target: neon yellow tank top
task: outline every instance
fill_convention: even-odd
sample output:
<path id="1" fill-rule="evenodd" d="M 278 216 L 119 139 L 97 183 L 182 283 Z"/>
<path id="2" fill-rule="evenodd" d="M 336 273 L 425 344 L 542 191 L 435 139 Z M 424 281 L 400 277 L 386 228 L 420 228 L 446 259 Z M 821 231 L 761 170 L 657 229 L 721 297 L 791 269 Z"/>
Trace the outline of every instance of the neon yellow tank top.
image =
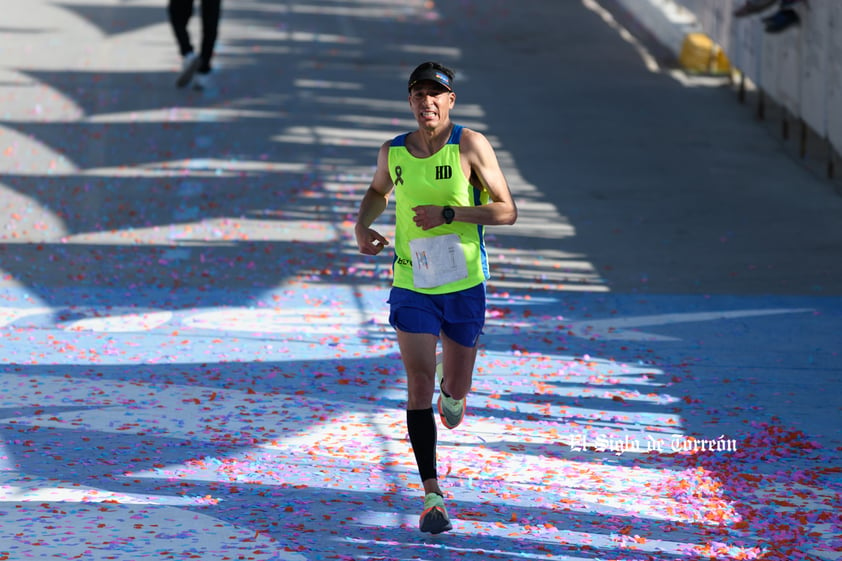
<path id="1" fill-rule="evenodd" d="M 394 185 L 394 198 L 396 207 L 395 256 L 393 263 L 393 286 L 428 294 L 440 294 L 454 292 L 470 288 L 488 280 L 490 276 L 484 238 L 484 226 L 456 221 L 425 231 L 415 225 L 413 207 L 421 205 L 479 206 L 488 202 L 488 193 L 472 186 L 462 171 L 459 147 L 462 130 L 461 126 L 455 124 L 447 143 L 438 152 L 427 158 L 417 158 L 408 151 L 405 144 L 408 133 L 395 137 L 390 145 L 388 162 L 391 178 Z M 414 281 L 410 240 L 441 236 L 456 233 L 466 260 L 467 274 L 465 278 L 430 288 L 419 288 Z"/>

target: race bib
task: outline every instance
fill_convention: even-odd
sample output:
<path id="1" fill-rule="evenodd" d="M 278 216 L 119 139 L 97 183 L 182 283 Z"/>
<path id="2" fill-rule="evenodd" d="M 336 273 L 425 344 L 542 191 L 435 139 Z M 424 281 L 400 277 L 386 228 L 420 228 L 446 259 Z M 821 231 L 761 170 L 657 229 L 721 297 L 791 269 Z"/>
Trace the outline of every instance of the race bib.
<path id="1" fill-rule="evenodd" d="M 412 262 L 414 285 L 418 288 L 433 288 L 467 278 L 468 274 L 465 255 L 460 243 L 460 237 L 455 234 L 409 240 L 412 253 Z"/>

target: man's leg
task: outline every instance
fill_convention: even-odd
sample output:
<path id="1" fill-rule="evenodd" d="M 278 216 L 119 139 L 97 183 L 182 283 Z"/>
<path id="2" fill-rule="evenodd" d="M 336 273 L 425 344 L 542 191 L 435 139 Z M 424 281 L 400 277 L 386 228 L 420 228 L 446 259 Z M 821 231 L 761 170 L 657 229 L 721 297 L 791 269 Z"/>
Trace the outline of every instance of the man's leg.
<path id="1" fill-rule="evenodd" d="M 443 333 L 441 337 L 442 347 L 442 365 L 444 376 L 441 389 L 453 399 L 460 400 L 466 397 L 471 388 L 478 346 L 468 347 L 456 342 Z"/>
<path id="2" fill-rule="evenodd" d="M 407 376 L 408 397 L 407 402 L 407 424 L 409 434 L 425 493 L 424 508 L 419 519 L 419 530 L 436 534 L 452 529 L 452 525 L 448 517 L 441 490 L 438 484 L 436 468 L 436 424 L 432 406 L 432 397 L 434 393 L 437 337 L 428 333 L 411 333 L 397 329 L 397 336 Z"/>
<path id="3" fill-rule="evenodd" d="M 190 83 L 201 62 L 201 58 L 194 53 L 188 30 L 188 24 L 193 12 L 193 0 L 169 0 L 168 10 L 171 26 L 175 35 L 182 58 L 182 68 L 175 85 L 181 89 Z"/>
<path id="4" fill-rule="evenodd" d="M 434 395 L 437 336 L 425 333 L 413 333 L 397 330 L 397 338 L 407 378 L 407 407 L 408 431 L 418 465 L 425 493 L 441 493 L 436 476 L 436 428 L 432 408 L 432 399 Z"/>
<path id="5" fill-rule="evenodd" d="M 201 54 L 202 62 L 198 72 L 203 74 L 211 71 L 211 63 L 218 34 L 218 28 L 221 11 L 221 0 L 202 0 L 201 7 L 202 31 Z"/>
<path id="6" fill-rule="evenodd" d="M 435 392 L 436 376 L 436 352 L 442 324 L 442 317 L 435 297 L 431 297 L 408 290 L 395 287 L 390 293 L 390 324 L 395 328 L 407 379 L 407 426 L 420 477 L 424 488 L 424 507 L 419 520 L 419 530 L 436 534 L 452 529 L 437 478 L 436 422 L 432 406 L 432 399 Z"/>
<path id="7" fill-rule="evenodd" d="M 188 31 L 188 24 L 193 12 L 193 0 L 169 0 L 168 7 L 168 12 L 169 18 L 179 49 L 181 55 L 184 56 L 193 51 Z"/>
<path id="8" fill-rule="evenodd" d="M 486 305 L 485 285 L 481 284 L 465 290 L 445 296 L 443 300 L 443 319 L 440 336 L 442 343 L 442 363 L 437 375 L 440 387 L 438 409 L 442 423 L 447 429 L 454 429 L 462 423 L 466 409 L 466 397 L 471 388 L 479 338 L 485 321 Z"/>

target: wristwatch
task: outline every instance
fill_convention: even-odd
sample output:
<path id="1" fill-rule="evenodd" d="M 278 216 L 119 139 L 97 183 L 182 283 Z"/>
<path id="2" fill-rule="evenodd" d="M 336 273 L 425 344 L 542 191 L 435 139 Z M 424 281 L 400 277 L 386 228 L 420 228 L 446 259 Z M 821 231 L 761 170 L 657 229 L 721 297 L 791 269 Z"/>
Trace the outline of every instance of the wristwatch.
<path id="1" fill-rule="evenodd" d="M 453 222 L 455 215 L 454 209 L 449 206 L 444 206 L 442 209 L 442 216 L 446 224 L 450 224 Z"/>

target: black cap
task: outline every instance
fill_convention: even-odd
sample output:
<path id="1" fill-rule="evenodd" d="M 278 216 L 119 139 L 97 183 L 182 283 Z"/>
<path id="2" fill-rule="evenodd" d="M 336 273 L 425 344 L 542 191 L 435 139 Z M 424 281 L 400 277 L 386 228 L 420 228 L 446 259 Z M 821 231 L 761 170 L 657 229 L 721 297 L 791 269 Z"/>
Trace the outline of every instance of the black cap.
<path id="1" fill-rule="evenodd" d="M 408 88 L 410 91 L 416 83 L 427 80 L 435 82 L 443 86 L 449 91 L 453 91 L 453 86 L 454 72 L 450 69 L 436 62 L 425 62 L 416 67 L 410 76 L 408 83 Z"/>

